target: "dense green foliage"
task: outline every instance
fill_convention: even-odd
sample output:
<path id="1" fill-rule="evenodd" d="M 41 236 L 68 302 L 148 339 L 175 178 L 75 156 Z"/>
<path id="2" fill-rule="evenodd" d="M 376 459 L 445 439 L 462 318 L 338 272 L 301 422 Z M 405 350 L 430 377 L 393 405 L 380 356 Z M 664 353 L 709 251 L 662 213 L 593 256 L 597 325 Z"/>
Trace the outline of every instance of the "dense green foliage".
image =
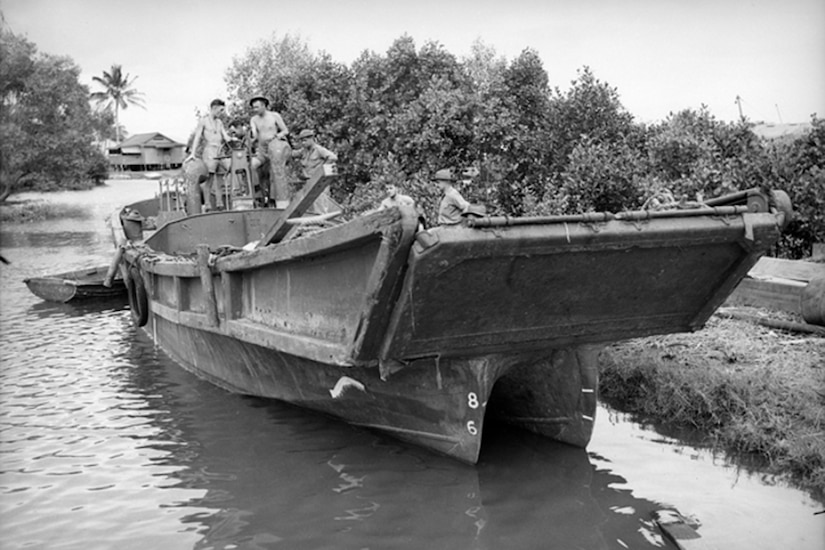
<path id="1" fill-rule="evenodd" d="M 398 38 L 384 55 L 366 51 L 349 66 L 333 61 L 328 54 L 312 52 L 301 39 L 288 36 L 261 41 L 236 59 L 226 73 L 232 116 L 248 117 L 248 98 L 265 94 L 293 131 L 315 128 L 320 143 L 338 152 L 341 177 L 332 193 L 353 212 L 374 207 L 381 198 L 383 181 L 393 181 L 417 199 L 426 216 L 432 219 L 438 193 L 428 178 L 436 169 L 448 166 L 465 175 L 460 190 L 471 201 L 485 204 L 490 212 L 511 215 L 559 214 L 639 208 L 654 194 L 667 191 L 675 197 L 706 198 L 746 188 L 778 188 L 787 191 L 798 213 L 775 252 L 781 256 L 797 258 L 809 254 L 811 243 L 825 241 L 825 123 L 814 116 L 811 131 L 794 141 L 765 141 L 755 135 L 749 122 L 719 122 L 704 108 L 674 113 L 657 125 L 638 124 L 622 106 L 617 90 L 599 80 L 584 66 L 567 90 L 550 88 L 548 75 L 537 53 L 529 48 L 509 62 L 483 43 L 475 42 L 468 56 L 460 60 L 433 41 L 418 48 L 409 36 Z M 142 104 L 130 78 L 117 66 L 98 80 L 106 91 L 91 95 L 115 108 L 92 113 L 87 89 L 78 82 L 79 70 L 72 60 L 38 53 L 34 44 L 3 29 L 0 45 L 0 120 L 3 138 L 0 148 L 1 199 L 14 189 L 81 188 L 106 176 L 106 158 L 90 144 L 118 128 L 116 111 L 130 104 Z"/>
<path id="2" fill-rule="evenodd" d="M 654 125 L 639 124 L 622 106 L 617 90 L 602 82 L 585 66 L 567 90 L 550 89 L 548 75 L 535 51 L 527 49 L 509 63 L 483 43 L 475 43 L 469 56 L 460 60 L 433 41 L 418 48 L 409 36 L 402 36 L 382 55 L 366 50 L 350 67 L 333 61 L 326 53 L 313 53 L 299 38 L 273 36 L 237 57 L 226 75 L 233 115 L 247 115 L 246 101 L 255 94 L 268 96 L 294 133 L 303 128 L 315 128 L 321 143 L 337 151 L 342 175 L 333 194 L 355 211 L 368 209 L 380 201 L 382 182 L 392 180 L 417 199 L 425 213 L 432 218 L 437 193 L 428 180 L 434 170 L 448 165 L 467 175 L 460 191 L 473 201 L 485 204 L 490 212 L 505 214 L 554 214 L 638 208 L 653 194 L 668 190 L 674 197 L 707 198 L 752 187 L 785 189 L 799 212 L 776 253 L 797 258 L 810 251 L 810 243 L 825 240 L 825 137 L 822 120 L 814 118 L 812 132 L 792 143 L 772 143 L 756 137 L 749 122 L 726 123 L 716 120 L 706 109 L 681 111 Z"/>
<path id="3" fill-rule="evenodd" d="M 770 161 L 769 168 L 792 199 L 797 214 L 783 235 L 778 248 L 781 253 L 792 258 L 802 257 L 810 252 L 810 242 L 825 242 L 825 120 L 813 117 L 811 131 L 790 143 L 778 143 L 770 153 Z"/>
<path id="4" fill-rule="evenodd" d="M 0 164 L 0 201 L 5 200 L 10 193 L 24 189 L 49 190 L 61 188 L 77 189 L 90 187 L 107 176 L 108 166 L 105 156 L 92 144 L 94 134 L 107 124 L 105 117 L 92 112 L 89 103 L 89 90 L 79 83 L 80 70 L 70 58 L 39 54 L 31 42 L 2 29 L 0 33 Z"/>

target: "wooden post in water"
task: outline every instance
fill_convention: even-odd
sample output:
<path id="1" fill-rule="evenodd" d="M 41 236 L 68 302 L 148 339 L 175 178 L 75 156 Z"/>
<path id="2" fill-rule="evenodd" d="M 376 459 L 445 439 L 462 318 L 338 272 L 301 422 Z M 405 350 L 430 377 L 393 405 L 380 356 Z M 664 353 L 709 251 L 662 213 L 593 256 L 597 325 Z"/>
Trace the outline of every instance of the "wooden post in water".
<path id="1" fill-rule="evenodd" d="M 124 246 L 120 244 L 117 248 L 115 256 L 112 261 L 110 265 L 103 283 L 104 287 L 110 288 L 112 285 L 114 277 L 120 263 L 124 250 Z"/>

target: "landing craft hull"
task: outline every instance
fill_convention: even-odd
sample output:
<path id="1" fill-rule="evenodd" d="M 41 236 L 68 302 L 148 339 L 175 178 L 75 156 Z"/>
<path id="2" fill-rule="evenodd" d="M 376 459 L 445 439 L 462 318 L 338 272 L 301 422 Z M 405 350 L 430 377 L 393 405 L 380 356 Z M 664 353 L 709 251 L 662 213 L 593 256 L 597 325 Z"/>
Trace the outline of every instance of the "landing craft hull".
<path id="1" fill-rule="evenodd" d="M 349 423 L 386 432 L 398 438 L 470 463 L 477 462 L 486 412 L 494 384 L 506 384 L 506 393 L 496 397 L 496 418 L 583 448 L 590 439 L 596 404 L 595 362 L 577 363 L 577 350 L 562 350 L 508 357 L 494 356 L 479 357 L 468 360 L 456 358 L 419 360 L 385 380 L 381 379 L 378 369 L 369 367 L 341 367 L 317 362 L 207 331 L 170 322 L 161 315 L 154 315 L 148 326 L 160 347 L 187 370 L 231 392 L 276 399 L 341 418 Z"/>
<path id="2" fill-rule="evenodd" d="M 773 213 L 748 211 L 747 207 L 721 207 L 673 214 L 601 215 L 519 220 L 486 218 L 470 224 L 418 232 L 416 212 L 406 208 L 384 210 L 301 238 L 251 250 L 239 248 L 260 238 L 278 213 L 254 211 L 201 214 L 167 224 L 143 244 L 126 248 L 123 269 L 133 284 L 145 287 L 148 333 L 182 366 L 230 391 L 278 399 L 340 417 L 351 423 L 379 430 L 467 462 L 476 462 L 487 414 L 583 448 L 591 437 L 597 392 L 596 357 L 601 346 L 620 339 L 699 329 L 779 234 Z"/>

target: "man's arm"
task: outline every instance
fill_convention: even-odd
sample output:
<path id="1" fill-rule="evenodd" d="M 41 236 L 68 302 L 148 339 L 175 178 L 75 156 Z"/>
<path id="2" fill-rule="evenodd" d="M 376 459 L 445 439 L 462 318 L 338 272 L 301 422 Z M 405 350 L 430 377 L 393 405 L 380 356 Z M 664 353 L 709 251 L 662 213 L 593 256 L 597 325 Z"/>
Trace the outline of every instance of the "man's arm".
<path id="1" fill-rule="evenodd" d="M 277 112 L 272 112 L 277 127 L 279 131 L 276 133 L 275 137 L 282 140 L 286 138 L 289 133 L 288 129 L 283 120 L 281 116 Z"/>
<path id="2" fill-rule="evenodd" d="M 257 141 L 258 137 L 258 131 L 257 126 L 255 122 L 255 117 L 250 118 L 250 131 L 253 141 Z"/>
<path id="3" fill-rule="evenodd" d="M 228 144 L 232 142 L 233 140 L 229 135 L 226 130 L 222 122 L 223 121 L 218 120 L 219 128 L 220 132 L 225 143 Z"/>
<path id="4" fill-rule="evenodd" d="M 338 160 L 337 155 L 333 152 L 317 144 L 316 145 L 317 151 L 323 160 L 328 163 L 335 162 Z"/>
<path id="5" fill-rule="evenodd" d="M 204 122 L 202 118 L 198 120 L 198 123 L 194 133 L 194 139 L 192 143 L 192 148 L 189 157 L 185 160 L 193 159 L 195 158 L 201 139 L 203 131 Z"/>
<path id="6" fill-rule="evenodd" d="M 338 162 L 338 155 L 337 155 L 325 147 L 318 146 L 321 147 L 321 156 L 325 161 L 330 162 Z"/>
<path id="7" fill-rule="evenodd" d="M 453 200 L 460 209 L 461 209 L 462 213 L 467 211 L 470 205 L 470 203 L 464 199 L 460 193 L 455 188 L 451 188 L 451 192 L 450 194 Z"/>

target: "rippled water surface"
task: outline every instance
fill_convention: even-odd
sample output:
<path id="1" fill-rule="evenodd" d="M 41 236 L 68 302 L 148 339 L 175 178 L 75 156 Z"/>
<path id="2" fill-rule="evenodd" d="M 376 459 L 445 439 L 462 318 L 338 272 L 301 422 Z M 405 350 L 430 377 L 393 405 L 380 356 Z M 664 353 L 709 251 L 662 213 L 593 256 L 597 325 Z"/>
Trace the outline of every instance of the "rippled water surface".
<path id="1" fill-rule="evenodd" d="M 825 515 L 815 515 L 824 505 L 766 475 L 732 466 L 726 458 L 644 429 L 607 409 L 600 409 L 594 439 L 586 452 L 510 429 L 487 430 L 479 465 L 470 467 L 362 429 L 283 404 L 229 394 L 185 372 L 154 347 L 146 334 L 133 328 L 128 313 L 118 301 L 76 305 L 45 303 L 29 293 L 22 281 L 25 277 L 108 263 L 113 252 L 103 219 L 118 203 L 150 197 L 156 182 L 114 182 L 93 191 L 46 196 L 46 200 L 86 205 L 86 217 L 24 225 L 5 224 L 0 231 L 2 254 L 13 263 L 0 268 L 0 547 L 65 549 L 317 549 L 574 549 L 671 548 L 651 521 L 651 511 L 671 507 L 700 521 L 701 541 L 712 549 L 825 549 Z"/>

